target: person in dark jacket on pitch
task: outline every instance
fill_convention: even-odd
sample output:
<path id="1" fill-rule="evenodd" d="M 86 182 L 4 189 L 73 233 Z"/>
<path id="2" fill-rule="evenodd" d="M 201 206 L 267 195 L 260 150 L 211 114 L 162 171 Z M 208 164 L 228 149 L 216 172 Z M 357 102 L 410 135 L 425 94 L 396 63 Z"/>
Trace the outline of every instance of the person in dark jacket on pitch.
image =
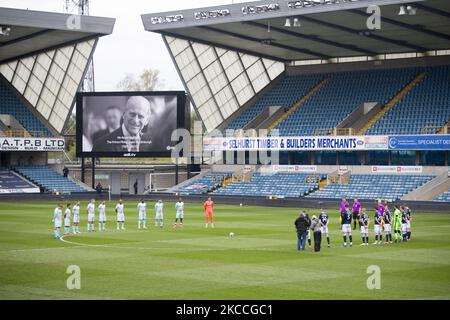
<path id="1" fill-rule="evenodd" d="M 309 218 L 308 220 L 304 211 L 302 211 L 302 212 L 295 222 L 295 225 L 297 233 L 298 240 L 297 245 L 297 249 L 298 251 L 305 250 L 307 231 L 309 229 L 310 225 Z"/>
<path id="2" fill-rule="evenodd" d="M 311 223 L 311 226 L 310 226 L 313 231 L 314 243 L 314 250 L 315 252 L 319 252 L 321 248 L 321 239 L 322 241 L 321 232 L 321 227 L 320 220 L 314 215 L 313 215 Z"/>

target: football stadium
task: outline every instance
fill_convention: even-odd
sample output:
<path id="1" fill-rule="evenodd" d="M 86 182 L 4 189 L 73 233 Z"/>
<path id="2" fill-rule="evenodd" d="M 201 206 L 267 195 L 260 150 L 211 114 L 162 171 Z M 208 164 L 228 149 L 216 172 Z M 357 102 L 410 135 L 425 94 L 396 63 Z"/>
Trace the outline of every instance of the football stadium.
<path id="1" fill-rule="evenodd" d="M 0 7 L 0 300 L 119 300 L 450 300 L 450 80 L 450 1 L 442 0 L 266 0 L 157 12 L 151 8 L 135 17 L 147 37 L 157 36 L 182 86 L 176 90 L 156 89 L 95 91 L 93 56 L 103 40 L 115 35 L 116 18 L 88 15 L 88 1 L 77 1 L 78 14 Z M 273 312 L 262 307 L 241 310 L 241 314 Z M 214 310 L 180 310 L 186 314 Z M 149 64 L 156 57 L 148 51 Z"/>

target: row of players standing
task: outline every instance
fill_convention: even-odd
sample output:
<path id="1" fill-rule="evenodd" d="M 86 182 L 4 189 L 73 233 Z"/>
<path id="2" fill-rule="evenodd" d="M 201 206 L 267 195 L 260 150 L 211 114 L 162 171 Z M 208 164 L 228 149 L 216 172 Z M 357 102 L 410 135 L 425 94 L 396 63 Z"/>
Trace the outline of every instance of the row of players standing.
<path id="1" fill-rule="evenodd" d="M 54 210 L 53 219 L 52 221 L 54 225 L 54 237 L 60 239 L 60 230 L 64 221 L 64 235 L 69 235 L 71 227 L 71 219 L 73 219 L 73 225 L 72 229 L 74 235 L 79 234 L 80 214 L 80 201 L 77 201 L 73 208 L 70 203 L 66 205 L 66 208 L 63 215 L 63 205 L 59 204 Z M 137 204 L 138 218 L 138 229 L 147 229 L 147 205 L 144 199 L 143 199 Z M 125 230 L 125 207 L 122 200 L 119 200 L 115 207 L 117 230 Z M 87 232 L 95 232 L 95 199 L 92 199 L 87 206 Z M 106 231 L 106 204 L 104 200 L 97 206 L 98 216 L 98 223 L 99 231 Z M 183 227 L 184 209 L 184 204 L 180 197 L 175 205 L 176 216 L 173 227 Z M 164 204 L 162 200 L 158 200 L 155 206 L 155 227 L 163 228 L 163 210 Z"/>
<path id="2" fill-rule="evenodd" d="M 405 242 L 411 240 L 411 211 L 409 207 L 405 205 L 394 205 L 393 215 L 389 208 L 387 201 L 378 200 L 377 204 L 373 209 L 374 211 L 373 216 L 375 240 L 374 244 L 383 244 L 383 230 L 385 234 L 385 244 L 393 243 L 392 230 L 394 231 L 394 240 L 396 243 Z M 351 209 L 348 201 L 344 197 L 340 204 L 340 208 L 341 230 L 343 234 L 344 247 L 347 247 L 347 235 L 349 240 L 349 245 L 352 246 L 352 242 L 351 225 L 353 220 L 353 230 L 355 230 L 357 221 L 359 221 L 360 231 L 362 238 L 362 245 L 369 245 L 369 235 L 370 217 L 366 208 L 362 208 L 358 199 L 354 199 Z"/>
<path id="3" fill-rule="evenodd" d="M 386 202 L 379 200 L 377 204 L 374 208 L 374 224 L 375 242 L 372 244 L 379 244 L 383 243 L 383 230 L 385 234 L 385 244 L 393 243 L 392 230 L 394 230 L 394 238 L 395 242 L 402 242 L 411 240 L 411 209 L 405 205 L 400 206 L 394 205 L 394 212 L 392 215 Z M 355 230 L 358 221 L 362 240 L 361 246 L 365 246 L 369 245 L 369 235 L 370 217 L 366 209 L 361 207 L 361 203 L 356 199 L 354 199 L 351 209 L 348 201 L 344 197 L 340 204 L 340 229 L 343 235 L 343 246 L 347 248 L 347 243 L 351 248 L 353 245 L 353 239 L 351 226 L 353 221 L 353 230 Z M 322 235 L 326 236 L 328 249 L 330 246 L 330 240 L 328 227 L 329 221 L 328 215 L 322 208 L 318 217 L 313 215 L 311 220 L 304 210 L 294 223 L 296 227 L 298 239 L 297 249 L 300 251 L 305 250 L 306 240 L 311 248 L 311 230 L 313 231 L 314 237 L 314 250 L 319 252 L 321 247 Z"/>

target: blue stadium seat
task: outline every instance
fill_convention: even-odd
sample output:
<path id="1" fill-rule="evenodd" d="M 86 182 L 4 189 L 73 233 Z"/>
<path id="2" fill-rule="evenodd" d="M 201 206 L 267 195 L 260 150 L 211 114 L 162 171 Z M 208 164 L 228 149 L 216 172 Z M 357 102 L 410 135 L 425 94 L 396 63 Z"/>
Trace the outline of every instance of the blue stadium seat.
<path id="1" fill-rule="evenodd" d="M 232 172 L 213 172 L 205 175 L 184 186 L 176 189 L 175 190 L 177 193 L 186 195 L 191 194 L 202 194 L 207 193 L 211 190 L 218 187 L 225 177 L 232 175 Z"/>
<path id="2" fill-rule="evenodd" d="M 14 168 L 18 173 L 37 184 L 45 188 L 48 192 L 58 191 L 66 194 L 69 193 L 86 192 L 90 191 L 85 189 L 71 180 L 61 175 L 49 167 L 44 165 L 32 165 L 30 166 L 18 166 Z"/>
<path id="3" fill-rule="evenodd" d="M 382 199 L 390 201 L 394 201 L 399 199 L 404 195 L 423 185 L 434 178 L 436 177 L 432 175 L 397 175 L 365 174 L 355 174 L 351 176 L 348 184 L 331 184 L 324 188 L 305 197 L 318 198 L 334 198 L 338 199 L 343 198 L 351 199 L 355 198 L 362 199 Z"/>
<path id="4" fill-rule="evenodd" d="M 404 134 L 413 134 L 436 133 L 434 132 L 425 132 L 425 127 L 441 127 L 450 120 L 450 66 L 425 67 L 426 77 L 418 84 L 401 100 L 391 109 L 378 120 L 366 133 L 367 135 Z"/>
<path id="5" fill-rule="evenodd" d="M 6 114 L 14 116 L 21 125 L 31 133 L 35 132 L 39 132 L 43 135 L 48 137 L 52 137 L 53 135 L 48 129 L 18 98 L 0 81 L 0 114 Z"/>
<path id="6" fill-rule="evenodd" d="M 437 198 L 433 201 L 444 202 L 450 202 L 450 190 L 447 191 L 442 194 Z"/>
<path id="7" fill-rule="evenodd" d="M 33 192 L 32 188 L 33 189 L 37 188 L 31 184 L 27 181 L 5 168 L 0 168 L 0 193 L 20 193 L 28 191 L 29 192 Z"/>
<path id="8" fill-rule="evenodd" d="M 408 69 L 396 69 L 386 70 L 364 71 L 339 72 L 328 75 L 322 75 L 322 77 L 328 76 L 330 79 L 307 101 L 293 112 L 276 127 L 282 136 L 305 136 L 316 135 L 316 129 L 330 129 L 335 127 L 355 109 L 356 107 L 365 102 L 377 102 L 384 104 L 418 73 L 416 68 Z"/>
<path id="9" fill-rule="evenodd" d="M 274 106 L 290 107 L 302 97 L 324 77 L 323 75 L 304 75 L 302 76 L 287 76 L 278 84 L 267 93 L 252 106 L 241 114 L 228 125 L 228 129 L 237 129 L 242 128 L 258 115 L 266 108 Z"/>
<path id="10" fill-rule="evenodd" d="M 272 196 L 283 198 L 295 198 L 302 197 L 310 192 L 314 191 L 318 187 L 317 183 L 307 181 L 310 174 L 302 173 L 282 173 L 266 174 L 258 172 L 254 173 L 250 182 L 235 182 L 229 185 L 214 191 L 214 194 L 220 195 L 235 196 L 267 197 Z M 322 179 L 327 176 L 322 174 Z"/>
<path id="11" fill-rule="evenodd" d="M 261 113 L 266 108 L 273 106 L 290 107 L 303 96 L 322 79 L 329 78 L 327 82 L 308 100 L 276 126 L 282 136 L 302 136 L 315 135 L 318 129 L 330 129 L 335 127 L 358 106 L 365 102 L 377 102 L 384 105 L 389 101 L 420 72 L 426 71 L 426 77 L 370 128 L 366 134 L 370 135 L 387 134 L 422 134 L 426 126 L 441 127 L 450 120 L 450 66 L 436 66 L 423 68 L 418 67 L 339 72 L 318 74 L 286 76 L 283 80 L 258 100 L 255 104 L 244 111 L 228 125 L 228 129 L 240 129 Z"/>

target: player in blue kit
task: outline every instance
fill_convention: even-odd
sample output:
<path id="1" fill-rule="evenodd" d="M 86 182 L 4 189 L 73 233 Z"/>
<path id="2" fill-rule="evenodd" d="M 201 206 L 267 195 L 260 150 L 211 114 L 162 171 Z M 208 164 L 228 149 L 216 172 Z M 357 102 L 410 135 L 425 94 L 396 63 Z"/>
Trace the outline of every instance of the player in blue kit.
<path id="1" fill-rule="evenodd" d="M 369 235 L 368 237 L 369 231 L 370 218 L 369 216 L 366 212 L 366 210 L 367 209 L 363 208 L 359 216 L 360 234 L 361 232 L 362 240 L 362 246 L 368 246 L 369 244 Z"/>
<path id="2" fill-rule="evenodd" d="M 347 248 L 347 234 L 349 238 L 349 246 L 352 247 L 352 236 L 351 229 L 352 217 L 352 213 L 348 205 L 345 207 L 346 211 L 341 213 L 341 228 L 343 235 L 343 242 L 344 240 L 343 246 Z"/>
<path id="3" fill-rule="evenodd" d="M 381 244 L 382 242 L 382 219 L 383 219 L 378 209 L 378 207 L 375 207 L 374 210 L 374 224 L 375 242 L 372 244 Z"/>
<path id="4" fill-rule="evenodd" d="M 326 235 L 327 241 L 327 245 L 329 249 L 330 247 L 330 241 L 328 228 L 329 218 L 327 213 L 322 209 L 319 215 L 319 220 L 321 228 L 321 233 Z"/>
<path id="5" fill-rule="evenodd" d="M 392 227 L 391 229 L 392 221 L 392 216 L 389 209 L 387 205 L 386 204 L 385 209 L 384 216 L 382 217 L 383 219 L 384 224 L 383 226 L 385 234 L 385 244 L 393 243 L 392 242 Z"/>
<path id="6" fill-rule="evenodd" d="M 308 247 L 311 248 L 311 237 L 310 230 L 308 227 L 306 236 L 308 243 Z M 310 226 L 311 224 L 311 219 L 310 219 L 308 214 L 306 212 L 306 219 L 308 222 Z"/>

